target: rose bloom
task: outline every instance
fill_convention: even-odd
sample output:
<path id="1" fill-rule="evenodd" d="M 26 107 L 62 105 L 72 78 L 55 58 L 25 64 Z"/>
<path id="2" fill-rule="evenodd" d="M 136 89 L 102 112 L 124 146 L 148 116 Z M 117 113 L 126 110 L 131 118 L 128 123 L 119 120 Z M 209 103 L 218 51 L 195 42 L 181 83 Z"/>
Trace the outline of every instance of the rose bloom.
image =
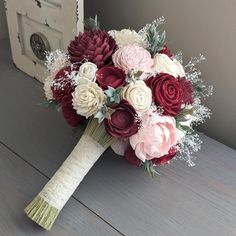
<path id="1" fill-rule="evenodd" d="M 166 73 L 171 75 L 175 77 L 175 78 L 179 77 L 183 77 L 185 76 L 185 72 L 183 67 L 176 59 L 172 59 L 168 56 L 165 54 L 159 53 L 154 56 L 154 64 L 153 69 L 158 73 Z"/>
<path id="2" fill-rule="evenodd" d="M 152 92 L 150 88 L 146 86 L 145 82 L 141 80 L 136 80 L 138 81 L 132 82 L 123 89 L 122 95 L 123 99 L 127 100 L 135 109 L 138 112 L 143 113 L 147 111 L 150 107 L 152 102 Z"/>
<path id="3" fill-rule="evenodd" d="M 144 38 L 140 35 L 134 30 L 127 29 L 123 29 L 119 31 L 113 30 L 109 31 L 108 33 L 114 38 L 116 42 L 119 47 L 124 47 L 129 45 L 133 45 L 135 44 L 140 46 L 144 48 L 148 47 L 147 46 L 147 43 Z"/>
<path id="4" fill-rule="evenodd" d="M 84 116 L 87 118 L 97 113 L 99 108 L 100 107 L 104 104 L 106 97 L 103 91 L 96 83 L 86 80 L 82 81 L 80 81 L 80 83 L 76 86 L 75 90 L 72 95 L 73 97 L 72 104 L 73 102 L 73 107 L 77 112 L 77 114 Z"/>
<path id="5" fill-rule="evenodd" d="M 97 69 L 97 68 L 96 64 L 90 62 L 86 62 L 84 63 L 80 66 L 78 76 L 84 78 L 85 78 L 93 82 L 94 82 L 96 78 L 95 77 Z"/>
<path id="6" fill-rule="evenodd" d="M 126 76 L 123 70 L 113 66 L 106 66 L 104 67 L 103 67 L 96 72 L 96 81 L 100 87 L 104 90 L 108 89 L 108 86 L 115 88 L 121 87 L 125 84 L 125 80 Z"/>
<path id="7" fill-rule="evenodd" d="M 164 110 L 164 114 L 167 115 L 172 116 L 176 116 L 179 112 L 181 108 L 182 102 L 183 104 L 184 93 L 183 88 L 179 80 L 172 76 L 173 75 L 165 74 L 159 74 L 154 77 L 149 78 L 146 82 L 147 86 L 151 88 L 153 96 L 154 101 L 157 106 L 161 106 Z"/>
<path id="8" fill-rule="evenodd" d="M 169 154 L 170 148 L 177 144 L 178 138 L 178 131 L 176 127 L 176 123 L 174 117 L 165 116 L 161 116 L 157 114 L 153 114 L 151 117 L 148 113 L 147 116 L 144 116 L 142 122 L 143 126 L 139 129 L 138 133 L 130 137 L 130 144 L 135 151 L 137 157 L 144 162 L 147 160 L 151 160 L 155 158 L 159 158 L 165 155 Z"/>
<path id="9" fill-rule="evenodd" d="M 123 100 L 118 104 L 115 105 L 111 108 L 115 110 L 114 111 L 109 119 L 105 119 L 104 123 L 107 133 L 114 137 L 119 138 L 125 138 L 129 137 L 138 132 L 138 129 L 139 125 L 137 119 L 137 115 L 135 110 L 127 101 Z"/>
<path id="10" fill-rule="evenodd" d="M 151 58 L 151 54 L 145 49 L 139 46 L 135 45 L 129 45 L 131 46 L 127 46 L 120 48 L 113 54 L 112 59 L 115 66 L 123 70 L 127 73 L 133 69 L 136 72 L 141 71 L 145 73 L 151 72 L 150 71 L 153 65 L 153 59 Z"/>

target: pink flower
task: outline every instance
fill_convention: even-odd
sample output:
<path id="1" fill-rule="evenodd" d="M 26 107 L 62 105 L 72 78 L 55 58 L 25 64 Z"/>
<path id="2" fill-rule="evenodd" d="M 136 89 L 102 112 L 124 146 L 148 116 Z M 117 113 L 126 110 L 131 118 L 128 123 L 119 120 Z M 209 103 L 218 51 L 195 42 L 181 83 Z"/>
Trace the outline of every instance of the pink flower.
<path id="1" fill-rule="evenodd" d="M 137 45 L 129 45 L 131 46 L 126 46 L 119 49 L 113 54 L 112 59 L 115 66 L 123 70 L 127 73 L 133 69 L 135 72 L 140 71 L 141 71 L 145 73 L 151 72 L 150 71 L 154 63 L 150 53 L 145 49 Z"/>
<path id="2" fill-rule="evenodd" d="M 162 116 L 155 114 L 146 114 L 143 118 L 142 122 L 143 124 L 138 133 L 130 137 L 130 143 L 132 147 L 135 151 L 136 156 L 143 161 L 147 160 L 151 160 L 155 158 L 160 158 L 165 155 L 169 153 L 170 148 L 177 144 L 178 140 L 178 134 L 176 126 L 175 118 L 168 116 Z"/>

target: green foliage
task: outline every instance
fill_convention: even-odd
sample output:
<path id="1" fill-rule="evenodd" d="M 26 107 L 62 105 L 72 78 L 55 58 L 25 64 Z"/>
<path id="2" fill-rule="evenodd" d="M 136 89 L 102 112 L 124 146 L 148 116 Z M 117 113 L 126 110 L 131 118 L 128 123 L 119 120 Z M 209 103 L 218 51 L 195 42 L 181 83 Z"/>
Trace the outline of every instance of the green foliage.
<path id="1" fill-rule="evenodd" d="M 147 39 L 149 45 L 147 49 L 151 54 L 153 56 L 158 52 L 160 52 L 164 47 L 166 36 L 166 35 L 165 31 L 162 32 L 158 31 L 156 26 L 154 23 L 148 26 L 146 35 Z"/>
<path id="2" fill-rule="evenodd" d="M 151 161 L 146 161 L 144 162 L 143 163 L 144 171 L 148 173 L 150 177 L 154 178 L 155 175 L 160 175 L 155 169 L 155 168 Z"/>
<path id="3" fill-rule="evenodd" d="M 195 132 L 193 128 L 190 126 L 180 124 L 182 123 L 177 123 L 177 128 L 180 130 L 187 132 L 189 134 L 191 134 Z"/>
<path id="4" fill-rule="evenodd" d="M 96 118 L 97 118 L 99 123 L 103 122 L 104 119 L 110 119 L 111 115 L 114 111 L 114 110 L 110 108 L 105 105 L 96 113 L 97 114 L 93 117 Z"/>
<path id="5" fill-rule="evenodd" d="M 185 108 L 181 110 L 179 114 L 175 117 L 177 123 L 178 122 L 184 122 L 188 120 L 187 115 L 192 115 L 194 111 L 193 108 L 194 107 L 185 107 Z"/>
<path id="6" fill-rule="evenodd" d="M 178 129 L 186 132 L 190 134 L 195 132 L 193 128 L 192 127 L 187 125 L 181 124 L 181 122 L 185 122 L 189 120 L 188 115 L 193 115 L 194 110 L 193 109 L 192 107 L 187 107 L 183 109 L 182 109 L 179 114 L 175 117 L 176 121 L 176 125 Z"/>
<path id="7" fill-rule="evenodd" d="M 84 20 L 84 27 L 85 31 L 95 31 L 101 29 L 100 27 L 100 23 L 97 18 L 97 15 L 95 15 L 95 18 L 91 18 L 91 17 Z"/>
<path id="8" fill-rule="evenodd" d="M 112 87 L 108 86 L 108 89 L 104 91 L 108 98 L 108 101 L 111 103 L 115 103 L 119 104 L 121 100 L 121 94 L 123 89 L 122 87 L 115 89 Z"/>
<path id="9" fill-rule="evenodd" d="M 128 72 L 126 79 L 126 82 L 131 83 L 129 82 L 133 82 L 139 79 L 140 79 L 141 75 L 142 77 L 143 72 L 141 71 L 137 71 L 137 72 L 132 69 Z"/>

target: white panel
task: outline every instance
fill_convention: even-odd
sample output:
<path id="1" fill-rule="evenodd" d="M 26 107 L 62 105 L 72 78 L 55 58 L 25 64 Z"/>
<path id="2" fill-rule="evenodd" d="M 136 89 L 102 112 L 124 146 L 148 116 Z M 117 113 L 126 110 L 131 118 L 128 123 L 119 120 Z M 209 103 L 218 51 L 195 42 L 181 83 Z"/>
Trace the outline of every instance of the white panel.
<path id="1" fill-rule="evenodd" d="M 42 64 L 44 63 L 44 61 L 39 60 L 35 55 L 32 50 L 30 41 L 31 35 L 35 33 L 39 33 L 45 36 L 52 51 L 58 49 L 56 48 L 61 48 L 62 44 L 62 33 L 55 30 L 49 27 L 48 27 L 44 24 L 39 23 L 25 16 L 19 15 L 18 16 L 18 22 L 20 30 L 21 44 L 22 50 L 22 54 L 28 56 L 29 58 Z"/>
<path id="2" fill-rule="evenodd" d="M 22 0 L 18 1 L 14 0 L 5 0 L 6 4 L 8 25 L 11 45 L 13 60 L 17 67 L 25 72 L 43 82 L 45 74 L 44 61 L 37 58 L 31 48 L 30 39 L 32 34 L 37 34 L 38 39 L 44 39 L 43 41 L 50 45 L 50 49 L 53 50 L 60 48 L 66 50 L 69 43 L 79 31 L 83 31 L 83 0 Z M 43 37 L 38 37 L 39 35 Z"/>
<path id="3" fill-rule="evenodd" d="M 44 0 L 42 1 L 48 2 L 55 5 L 61 6 L 62 2 L 62 0 Z"/>

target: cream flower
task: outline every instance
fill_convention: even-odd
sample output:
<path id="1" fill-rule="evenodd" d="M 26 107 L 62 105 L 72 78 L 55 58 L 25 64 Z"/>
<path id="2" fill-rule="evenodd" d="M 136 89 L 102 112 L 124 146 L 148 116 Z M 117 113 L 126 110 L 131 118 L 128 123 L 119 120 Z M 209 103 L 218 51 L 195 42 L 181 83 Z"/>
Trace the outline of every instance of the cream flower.
<path id="1" fill-rule="evenodd" d="M 44 85 L 43 89 L 44 88 L 45 95 L 47 99 L 48 100 L 53 100 L 53 94 L 51 88 L 54 78 L 54 77 L 50 75 L 45 79 L 44 84 Z"/>
<path id="2" fill-rule="evenodd" d="M 78 114 L 86 117 L 87 118 L 97 113 L 99 109 L 104 103 L 106 97 L 102 89 L 95 83 L 87 80 L 87 81 L 84 80 L 76 86 L 75 90 L 72 95 L 73 97 L 72 102 L 73 106 L 77 113 Z"/>
<path id="3" fill-rule="evenodd" d="M 79 71 L 78 76 L 81 77 L 85 78 L 93 82 L 95 81 L 96 77 L 95 77 L 97 69 L 97 68 L 96 64 L 90 62 L 86 62 L 84 63 L 80 66 L 80 67 Z"/>
<path id="4" fill-rule="evenodd" d="M 183 66 L 175 59 L 173 59 L 173 60 L 166 55 L 164 54 L 156 54 L 154 57 L 154 67 L 153 65 L 154 70 L 158 73 L 166 73 L 171 75 L 177 78 L 178 77 L 183 77 L 185 76 L 185 72 Z"/>
<path id="5" fill-rule="evenodd" d="M 119 31 L 113 30 L 108 32 L 115 40 L 117 44 L 119 47 L 123 47 L 125 46 L 137 44 L 138 45 L 145 48 L 147 47 L 147 43 L 144 38 L 140 35 L 134 30 L 127 29 L 123 29 Z"/>
<path id="6" fill-rule="evenodd" d="M 137 112 L 142 113 L 146 112 L 150 107 L 152 102 L 152 92 L 150 88 L 146 86 L 145 82 L 141 80 L 137 80 L 137 81 L 131 83 L 125 87 L 124 88 L 122 94 L 123 99 L 127 100 L 135 109 Z"/>

